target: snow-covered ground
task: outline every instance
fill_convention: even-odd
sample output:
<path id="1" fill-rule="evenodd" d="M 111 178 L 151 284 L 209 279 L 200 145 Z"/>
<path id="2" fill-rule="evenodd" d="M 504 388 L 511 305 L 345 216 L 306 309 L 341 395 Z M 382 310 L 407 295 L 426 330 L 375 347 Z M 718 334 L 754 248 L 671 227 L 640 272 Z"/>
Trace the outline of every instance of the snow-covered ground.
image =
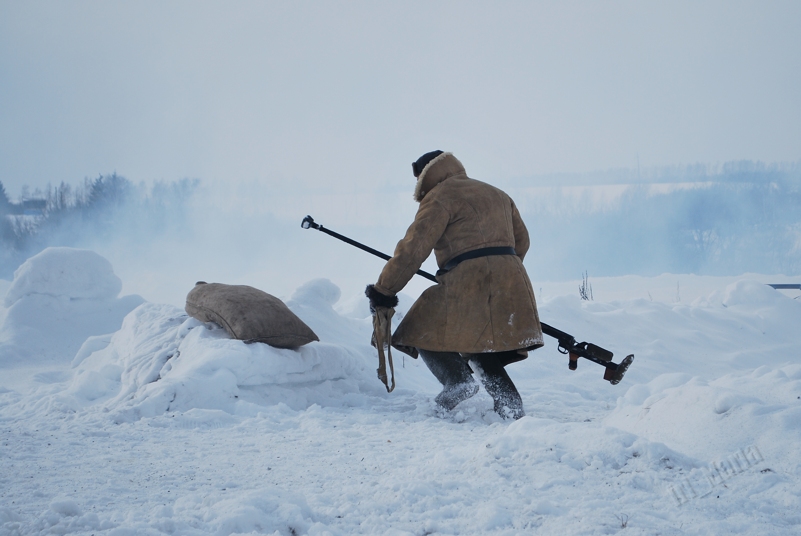
<path id="1" fill-rule="evenodd" d="M 517 422 L 501 421 L 484 391 L 449 413 L 438 412 L 432 401 L 440 387 L 421 362 L 395 353 L 397 389 L 389 395 L 375 375 L 377 359 L 369 344 L 371 325 L 364 296 L 341 296 L 336 283 L 323 279 L 310 281 L 283 299 L 321 338 L 295 351 L 229 340 L 222 329 L 190 319 L 180 307 L 119 295 L 121 284 L 103 258 L 89 252 L 59 248 L 32 258 L 12 282 L 0 281 L 0 386 L 0 534 L 386 534 L 390 535 L 473 534 L 796 534 L 801 532 L 801 304 L 797 291 L 775 291 L 763 283 L 794 281 L 786 277 L 749 274 L 738 279 L 673 275 L 592 279 L 594 301 L 580 301 L 576 283 L 535 283 L 542 321 L 613 351 L 617 360 L 634 352 L 635 362 L 619 386 L 602 381 L 602 368 L 583 359 L 573 373 L 551 339 L 526 360 L 507 368 L 522 393 L 527 416 Z M 398 318 L 413 302 L 413 296 L 401 296 Z"/>

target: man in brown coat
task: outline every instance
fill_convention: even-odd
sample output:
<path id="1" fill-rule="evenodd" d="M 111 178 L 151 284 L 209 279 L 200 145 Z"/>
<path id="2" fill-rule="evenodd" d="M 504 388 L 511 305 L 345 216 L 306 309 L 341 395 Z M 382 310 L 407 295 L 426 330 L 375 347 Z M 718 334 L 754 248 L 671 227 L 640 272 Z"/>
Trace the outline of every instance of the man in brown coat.
<path id="1" fill-rule="evenodd" d="M 433 250 L 438 264 L 437 284 L 424 291 L 405 316 L 392 337 L 392 346 L 415 357 L 418 353 L 431 371 L 443 385 L 443 390 L 434 400 L 448 411 L 476 393 L 479 388 L 472 376 L 474 371 L 494 401 L 495 410 L 503 417 L 521 418 L 524 414 L 521 397 L 503 367 L 526 358 L 527 352 L 543 345 L 542 333 L 532 287 L 522 262 L 530 244 L 528 232 L 512 199 L 499 189 L 468 177 L 462 164 L 450 153 L 434 150 L 412 163 L 416 182 L 414 197 L 420 205 L 414 220 L 374 285 L 369 285 L 366 291 L 372 310 L 397 306 L 397 294 L 406 285 Z"/>

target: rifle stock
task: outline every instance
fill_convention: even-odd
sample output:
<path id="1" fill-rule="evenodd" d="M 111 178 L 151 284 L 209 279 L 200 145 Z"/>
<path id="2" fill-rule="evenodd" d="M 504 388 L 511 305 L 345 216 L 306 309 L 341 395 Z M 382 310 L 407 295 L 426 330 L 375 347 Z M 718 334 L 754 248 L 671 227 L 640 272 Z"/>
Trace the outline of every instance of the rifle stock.
<path id="1" fill-rule="evenodd" d="M 541 322 L 542 332 L 558 340 L 558 352 L 569 355 L 569 370 L 577 370 L 577 357 L 582 357 L 605 367 L 604 379 L 615 385 L 621 381 L 626 371 L 635 357 L 631 353 L 618 364 L 613 362 L 613 353 L 594 344 L 585 342 L 577 343 L 574 337 L 547 324 Z"/>
<path id="2" fill-rule="evenodd" d="M 615 385 L 619 383 L 635 357 L 631 353 L 618 364 L 612 362 L 613 353 L 596 345 L 585 342 L 577 343 L 574 337 L 547 324 L 541 322 L 542 332 L 558 340 L 558 352 L 569 355 L 569 370 L 576 370 L 578 357 L 582 357 L 605 367 L 604 379 Z M 302 228 L 307 229 L 312 228 L 318 230 L 383 259 L 390 260 L 390 256 L 330 230 L 315 222 L 312 217 L 307 215 L 302 221 Z M 435 276 L 423 270 L 419 270 L 415 273 L 435 283 L 438 282 Z"/>

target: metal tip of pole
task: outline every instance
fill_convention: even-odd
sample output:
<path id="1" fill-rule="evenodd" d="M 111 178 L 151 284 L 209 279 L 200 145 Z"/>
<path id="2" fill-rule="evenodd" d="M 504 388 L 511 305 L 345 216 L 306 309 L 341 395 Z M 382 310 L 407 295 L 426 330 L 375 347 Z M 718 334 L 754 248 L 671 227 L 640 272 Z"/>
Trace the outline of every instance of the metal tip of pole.
<path id="1" fill-rule="evenodd" d="M 307 229 L 311 228 L 318 229 L 319 225 L 314 222 L 313 218 L 309 215 L 307 215 L 307 216 L 303 218 L 301 225 L 302 229 Z"/>

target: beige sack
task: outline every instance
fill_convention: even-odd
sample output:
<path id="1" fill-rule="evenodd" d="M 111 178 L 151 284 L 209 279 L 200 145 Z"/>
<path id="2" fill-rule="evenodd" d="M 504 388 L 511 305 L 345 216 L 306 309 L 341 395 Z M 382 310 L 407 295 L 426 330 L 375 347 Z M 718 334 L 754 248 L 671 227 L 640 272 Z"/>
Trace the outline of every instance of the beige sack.
<path id="1" fill-rule="evenodd" d="M 278 348 L 296 348 L 313 341 L 319 341 L 317 335 L 278 298 L 250 286 L 199 282 L 187 295 L 185 310 L 189 315 L 203 322 L 215 322 L 224 328 L 232 338 L 248 342 L 262 342 Z"/>

